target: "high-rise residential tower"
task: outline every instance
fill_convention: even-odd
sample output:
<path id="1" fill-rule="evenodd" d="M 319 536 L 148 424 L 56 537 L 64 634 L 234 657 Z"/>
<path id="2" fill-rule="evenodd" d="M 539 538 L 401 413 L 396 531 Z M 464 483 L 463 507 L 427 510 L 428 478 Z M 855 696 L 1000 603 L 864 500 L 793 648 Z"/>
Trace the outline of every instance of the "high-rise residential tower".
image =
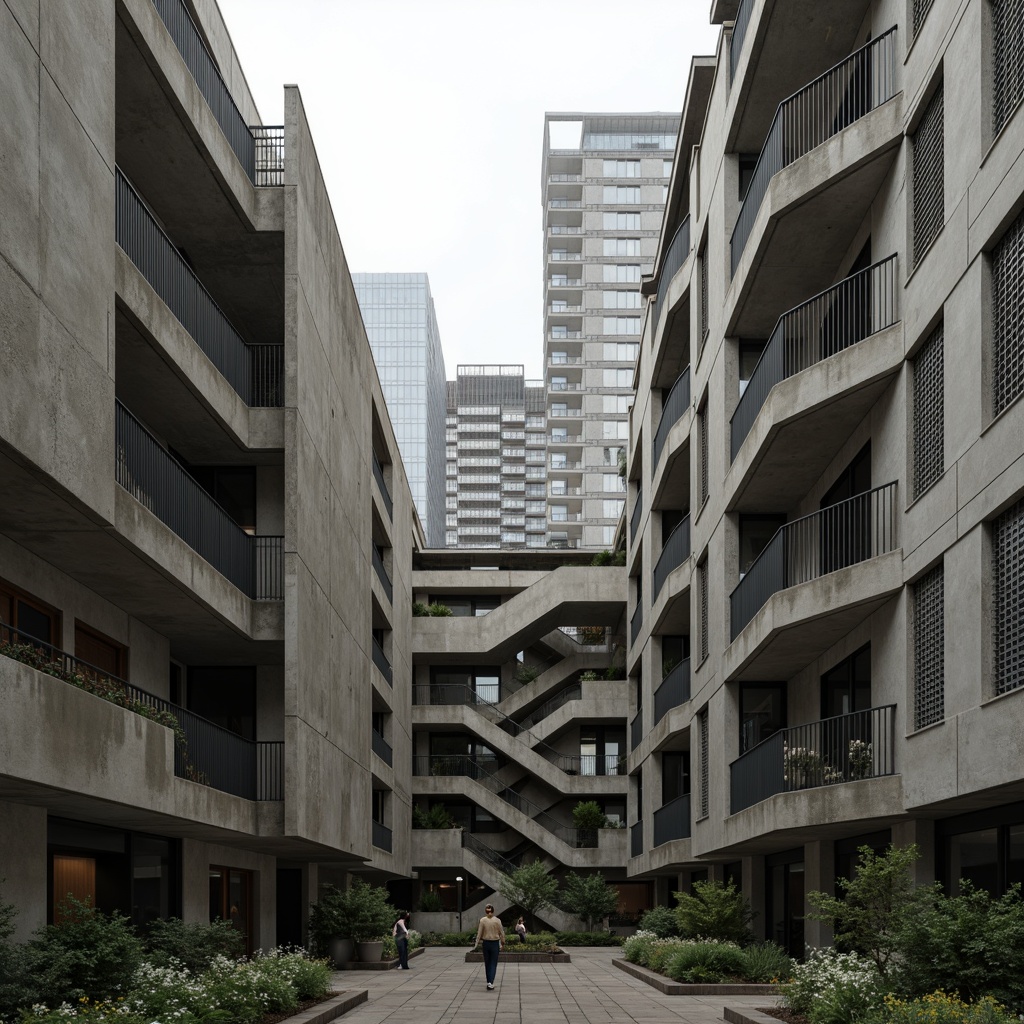
<path id="1" fill-rule="evenodd" d="M 500 548 L 543 547 L 546 541 L 546 499 L 544 382 L 525 380 L 523 365 L 458 365 L 456 380 L 447 382 L 445 545 L 451 547 Z"/>
<path id="2" fill-rule="evenodd" d="M 550 428 L 548 456 L 548 541 L 559 546 L 605 548 L 612 545 L 626 490 L 618 465 L 626 444 L 635 363 L 643 315 L 640 291 L 641 274 L 654 262 L 680 119 L 678 115 L 655 113 L 612 114 L 550 113 L 545 116 L 542 174 L 542 200 L 544 212 L 544 289 L 545 377 Z"/>
<path id="3" fill-rule="evenodd" d="M 436 548 L 444 545 L 444 465 L 445 365 L 435 310 L 427 273 L 354 273 L 353 281 L 383 391 L 428 545 Z"/>

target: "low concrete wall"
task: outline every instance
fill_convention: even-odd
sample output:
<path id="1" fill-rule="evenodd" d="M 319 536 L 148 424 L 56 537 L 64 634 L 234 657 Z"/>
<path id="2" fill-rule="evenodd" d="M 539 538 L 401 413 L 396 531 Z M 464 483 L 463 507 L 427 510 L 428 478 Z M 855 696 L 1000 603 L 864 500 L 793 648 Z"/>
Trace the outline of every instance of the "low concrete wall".
<path id="1" fill-rule="evenodd" d="M 778 995 L 778 986 L 759 984 L 692 984 L 675 982 L 665 976 L 622 959 L 615 959 L 611 961 L 615 967 L 668 995 L 764 995 L 768 997 Z M 757 1016 L 764 1019 L 753 1024 L 761 1024 L 775 1019 L 762 1015 Z"/>

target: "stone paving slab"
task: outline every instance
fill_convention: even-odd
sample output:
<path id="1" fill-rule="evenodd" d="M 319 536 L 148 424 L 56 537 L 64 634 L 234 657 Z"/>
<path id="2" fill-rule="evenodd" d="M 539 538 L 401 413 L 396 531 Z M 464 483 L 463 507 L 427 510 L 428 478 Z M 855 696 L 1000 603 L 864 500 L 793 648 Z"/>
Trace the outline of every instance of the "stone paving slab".
<path id="1" fill-rule="evenodd" d="M 618 947 L 571 948 L 572 963 L 521 966 L 499 961 L 495 991 L 486 990 L 482 965 L 464 963 L 464 950 L 431 947 L 408 970 L 363 974 L 358 982 L 369 991 L 368 1001 L 348 1012 L 343 1019 L 346 1024 L 486 1024 L 704 1024 L 716 1024 L 723 1020 L 723 1007 L 753 1008 L 772 1004 L 776 999 L 765 995 L 695 996 L 667 996 L 612 966 L 612 960 L 622 955 Z M 335 974 L 337 986 L 352 975 Z"/>

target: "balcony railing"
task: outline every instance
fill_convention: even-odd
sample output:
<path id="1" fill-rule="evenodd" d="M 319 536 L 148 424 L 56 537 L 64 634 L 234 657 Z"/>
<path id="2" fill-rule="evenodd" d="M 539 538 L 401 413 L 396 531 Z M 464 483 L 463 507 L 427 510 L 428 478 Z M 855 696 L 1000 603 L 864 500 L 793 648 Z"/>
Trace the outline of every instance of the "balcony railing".
<path id="1" fill-rule="evenodd" d="M 631 644 L 635 644 L 641 632 L 643 621 L 643 608 L 642 599 L 638 599 L 637 604 L 631 617 L 630 636 L 630 640 Z"/>
<path id="2" fill-rule="evenodd" d="M 632 512 L 630 518 L 630 542 L 635 542 L 643 509 L 643 493 L 642 488 L 638 488 Z"/>
<path id="3" fill-rule="evenodd" d="M 566 280 L 552 278 L 549 282 L 550 287 L 565 288 L 581 288 L 584 283 L 582 279 L 564 279 Z"/>
<path id="4" fill-rule="evenodd" d="M 578 182 L 582 180 L 582 175 L 577 173 L 551 173 L 548 178 L 549 182 Z"/>
<path id="5" fill-rule="evenodd" d="M 257 600 L 279 600 L 283 598 L 283 538 L 274 536 L 253 536 L 245 532 L 121 403 L 116 402 L 116 481 L 193 549 L 246 595 Z"/>
<path id="6" fill-rule="evenodd" d="M 653 846 L 656 847 L 671 841 L 689 838 L 691 834 L 690 799 L 690 794 L 686 793 L 676 798 L 655 811 L 653 817 Z"/>
<path id="7" fill-rule="evenodd" d="M 642 855 L 644 851 L 643 836 L 643 822 L 639 821 L 630 826 L 630 837 L 631 857 L 637 857 Z"/>
<path id="8" fill-rule="evenodd" d="M 583 233 L 583 227 L 575 225 L 567 225 L 555 224 L 549 226 L 549 232 L 554 235 L 578 235 Z"/>
<path id="9" fill-rule="evenodd" d="M 843 501 L 780 527 L 759 555 L 730 596 L 731 636 L 733 641 L 772 595 L 783 590 L 892 551 L 897 548 L 897 529 L 896 482 L 892 482 Z"/>
<path id="10" fill-rule="evenodd" d="M 393 765 L 393 751 L 391 746 L 382 735 L 375 730 L 371 730 L 371 747 L 373 751 L 384 763 L 390 767 Z"/>
<path id="11" fill-rule="evenodd" d="M 780 730 L 741 755 L 730 767 L 731 813 L 735 813 L 777 794 L 895 774 L 894 742 L 896 705 L 886 705 Z"/>
<path id="12" fill-rule="evenodd" d="M 387 511 L 390 520 L 393 518 L 393 503 L 392 498 L 386 484 L 382 467 L 375 453 L 372 456 L 373 474 Z"/>
<path id="13" fill-rule="evenodd" d="M 582 252 L 571 252 L 557 251 L 548 253 L 548 259 L 552 261 L 582 261 Z"/>
<path id="14" fill-rule="evenodd" d="M 735 19 L 730 44 L 730 83 L 735 81 L 736 72 L 746 33 L 749 26 L 754 5 L 754 0 L 740 0 Z"/>
<path id="15" fill-rule="evenodd" d="M 150 717 L 155 713 L 155 721 L 174 730 L 174 772 L 176 776 L 250 800 L 283 800 L 283 742 L 249 740 L 169 701 L 157 696 L 9 625 L 0 622 L 0 653 L 118 705 Z"/>
<path id="16" fill-rule="evenodd" d="M 769 393 L 776 384 L 896 323 L 898 319 L 897 300 L 897 258 L 895 254 L 823 291 L 780 317 L 741 397 L 731 420 L 731 459 L 735 459 Z"/>
<path id="17" fill-rule="evenodd" d="M 153 0 L 154 5 L 199 89 L 246 174 L 258 186 L 283 184 L 283 129 L 260 126 L 249 127 L 239 111 L 222 77 L 214 59 L 206 47 L 199 32 L 182 0 Z M 279 142 L 274 133 L 280 133 Z"/>
<path id="18" fill-rule="evenodd" d="M 118 168 L 115 181 L 116 201 L 115 233 L 117 243 L 167 306 L 171 312 L 244 402 L 251 407 L 283 405 L 283 345 L 247 345 L 151 214 L 134 188 Z"/>
<path id="19" fill-rule="evenodd" d="M 688 657 L 674 666 L 664 677 L 654 694 L 654 722 L 655 726 L 672 708 L 680 706 L 690 699 L 691 663 Z"/>
<path id="20" fill-rule="evenodd" d="M 382 823 L 374 820 L 372 823 L 372 845 L 376 848 L 384 851 L 390 853 L 392 852 L 392 830 Z"/>
<path id="21" fill-rule="evenodd" d="M 582 695 L 582 686 L 577 683 L 568 686 L 528 715 L 519 724 L 525 729 L 531 728 L 568 702 L 580 699 Z"/>
<path id="22" fill-rule="evenodd" d="M 630 726 L 630 749 L 635 750 L 639 745 L 643 737 L 643 710 L 639 708 L 637 713 L 631 721 Z"/>
<path id="23" fill-rule="evenodd" d="M 658 289 L 654 307 L 653 327 L 656 332 L 660 322 L 661 310 L 671 282 L 675 274 L 682 266 L 690 252 L 690 218 L 688 213 L 678 227 L 666 253 L 658 283 Z"/>
<path id="24" fill-rule="evenodd" d="M 579 200 L 572 200 L 564 198 L 553 198 L 549 200 L 549 207 L 553 209 L 582 209 L 582 202 Z"/>
<path id="25" fill-rule="evenodd" d="M 760 155 L 740 210 L 731 240 L 731 272 L 735 273 L 758 212 L 774 175 L 890 99 L 895 94 L 896 72 L 895 27 L 855 52 L 780 104 Z"/>
<path id="26" fill-rule="evenodd" d="M 513 875 L 518 865 L 481 841 L 474 835 L 464 829 L 460 829 L 462 847 L 471 851 L 493 867 L 507 875 Z"/>
<path id="27" fill-rule="evenodd" d="M 656 601 L 665 582 L 672 571 L 683 563 L 690 556 L 690 517 L 688 513 L 676 526 L 666 540 L 653 572 L 653 600 Z"/>
<path id="28" fill-rule="evenodd" d="M 660 420 L 652 442 L 652 473 L 656 470 L 669 435 L 672 428 L 691 404 L 691 369 L 688 365 L 677 378 L 664 401 Z"/>
<path id="29" fill-rule="evenodd" d="M 393 587 L 392 582 L 386 570 L 381 556 L 375 545 L 372 548 L 372 564 L 389 602 L 393 602 Z"/>
<path id="30" fill-rule="evenodd" d="M 373 637 L 372 642 L 372 660 L 382 675 L 385 679 L 389 686 L 393 686 L 393 672 L 391 664 L 387 658 L 381 646 L 377 640 Z"/>

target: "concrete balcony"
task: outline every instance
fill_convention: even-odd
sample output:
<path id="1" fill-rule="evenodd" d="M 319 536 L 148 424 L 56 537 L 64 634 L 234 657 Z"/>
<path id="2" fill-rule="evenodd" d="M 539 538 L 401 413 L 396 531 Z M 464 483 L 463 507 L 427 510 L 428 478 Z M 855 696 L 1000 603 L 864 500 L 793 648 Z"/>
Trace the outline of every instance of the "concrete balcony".
<path id="1" fill-rule="evenodd" d="M 668 340 L 677 334 L 671 321 L 678 318 L 683 332 L 689 334 L 689 311 L 688 302 L 693 250 L 690 235 L 690 218 L 688 213 L 676 230 L 665 256 L 658 283 L 657 295 L 651 311 L 653 327 L 652 350 L 652 365 L 655 369 L 654 376 L 660 377 L 666 365 L 679 357 L 669 350 Z M 670 346 L 674 349 L 681 346 Z"/>

